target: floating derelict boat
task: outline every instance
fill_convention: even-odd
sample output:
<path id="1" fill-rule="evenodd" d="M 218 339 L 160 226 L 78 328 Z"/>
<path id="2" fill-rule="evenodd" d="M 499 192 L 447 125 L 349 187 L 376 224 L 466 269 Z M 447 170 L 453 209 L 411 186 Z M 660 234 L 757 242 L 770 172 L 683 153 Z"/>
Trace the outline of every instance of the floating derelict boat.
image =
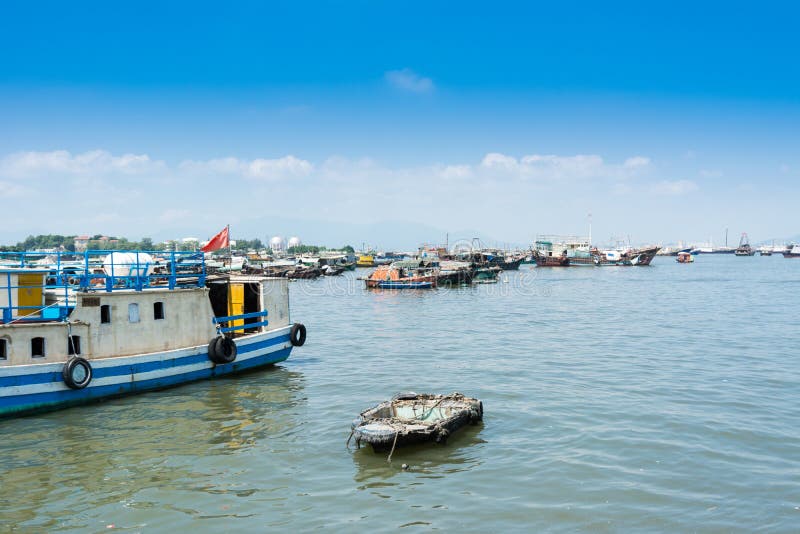
<path id="1" fill-rule="evenodd" d="M 290 323 L 287 279 L 227 274 L 207 275 L 203 253 L 170 252 L 159 260 L 158 253 L 89 251 L 82 255 L 84 268 L 82 275 L 65 277 L 61 260 L 49 267 L 26 268 L 25 253 L 20 253 L 17 267 L 0 268 L 0 417 L 55 409 L 138 392 L 163 388 L 266 366 L 288 359 L 292 348 L 304 344 L 307 331 L 303 325 Z"/>
<path id="2" fill-rule="evenodd" d="M 370 444 L 377 451 L 393 449 L 397 446 L 430 441 L 444 444 L 451 433 L 470 423 L 476 423 L 483 418 L 483 404 L 478 399 L 470 398 L 458 393 L 443 395 L 404 393 L 363 412 L 352 422 L 352 437 L 360 448 L 361 442 Z"/>

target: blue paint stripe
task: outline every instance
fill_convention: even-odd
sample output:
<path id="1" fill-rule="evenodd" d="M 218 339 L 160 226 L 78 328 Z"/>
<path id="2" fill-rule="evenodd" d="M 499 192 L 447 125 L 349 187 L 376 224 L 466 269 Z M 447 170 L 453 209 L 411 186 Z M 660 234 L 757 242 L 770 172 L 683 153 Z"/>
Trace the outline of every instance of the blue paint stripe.
<path id="1" fill-rule="evenodd" d="M 253 318 L 260 317 L 265 317 L 268 315 L 268 311 L 264 310 L 265 311 L 254 312 L 237 315 L 228 316 L 220 317 L 215 317 L 211 320 L 214 323 L 228 322 L 237 320 Z"/>
<path id="2" fill-rule="evenodd" d="M 243 324 L 243 325 L 228 327 L 222 327 L 218 330 L 223 333 L 226 333 L 239 330 L 243 330 L 265 326 L 268 326 L 269 322 L 267 321 L 262 321 L 262 322 Z"/>
<path id="3" fill-rule="evenodd" d="M 27 395 L 21 395 L 5 398 L 0 408 L 0 416 L 41 411 L 98 401 L 105 398 L 122 396 L 134 393 L 166 388 L 204 379 L 213 378 L 273 364 L 286 360 L 290 354 L 293 347 L 289 347 L 244 361 L 221 365 L 210 368 L 165 377 L 113 385 L 90 387 L 80 390 L 64 390 Z"/>
<path id="4" fill-rule="evenodd" d="M 98 368 L 93 368 L 93 378 L 100 378 L 133 374 L 172 368 L 204 362 L 208 361 L 207 351 L 178 358 L 170 358 L 163 360 Z M 59 371 L 23 375 L 0 377 L 0 387 L 6 387 L 50 383 L 63 381 L 60 369 Z M 268 347 L 289 342 L 291 336 L 287 334 L 262 341 L 238 347 L 239 354 L 243 354 Z"/>

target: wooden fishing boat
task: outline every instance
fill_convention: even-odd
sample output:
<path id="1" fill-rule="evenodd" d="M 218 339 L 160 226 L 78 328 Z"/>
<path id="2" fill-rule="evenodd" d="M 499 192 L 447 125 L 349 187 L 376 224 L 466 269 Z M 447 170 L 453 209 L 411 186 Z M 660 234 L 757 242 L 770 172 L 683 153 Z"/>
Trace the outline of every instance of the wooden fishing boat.
<path id="1" fill-rule="evenodd" d="M 409 262 L 398 262 L 392 265 L 380 266 L 371 273 L 369 277 L 365 279 L 366 288 L 395 289 L 428 289 L 436 287 L 438 269 L 424 266 L 417 266 L 411 267 L 401 264 Z"/>
<path id="2" fill-rule="evenodd" d="M 337 276 L 342 274 L 345 270 L 345 266 L 335 266 L 330 264 L 321 268 L 321 271 L 324 276 Z"/>
<path id="3" fill-rule="evenodd" d="M 287 272 L 285 276 L 290 279 L 315 279 L 322 275 L 322 271 L 318 268 L 314 267 L 306 267 L 302 265 L 298 265 L 295 269 Z"/>
<path id="4" fill-rule="evenodd" d="M 457 393 L 446 395 L 405 393 L 397 395 L 391 399 L 363 412 L 353 421 L 351 437 L 360 448 L 361 443 L 370 444 L 375 451 L 388 450 L 400 446 L 416 443 L 432 441 L 443 444 L 453 432 L 468 424 L 480 422 L 483 416 L 483 406 L 480 400 Z"/>
<path id="5" fill-rule="evenodd" d="M 691 253 L 687 252 L 680 252 L 677 254 L 676 261 L 679 263 L 693 263 L 694 261 L 694 257 Z"/>
<path id="6" fill-rule="evenodd" d="M 538 267 L 566 267 L 570 266 L 570 260 L 565 251 L 561 254 L 553 255 L 552 251 L 546 252 L 541 252 L 538 250 L 534 250 L 533 255 L 535 262 Z"/>
<path id="7" fill-rule="evenodd" d="M 471 283 L 474 275 L 474 270 L 469 262 L 460 262 L 449 260 L 439 262 L 440 268 L 438 272 L 437 286 L 455 286 L 469 284 Z"/>
<path id="8" fill-rule="evenodd" d="M 499 267 L 475 267 L 473 275 L 472 282 L 477 284 L 490 283 L 497 283 L 499 274 L 501 271 Z"/>

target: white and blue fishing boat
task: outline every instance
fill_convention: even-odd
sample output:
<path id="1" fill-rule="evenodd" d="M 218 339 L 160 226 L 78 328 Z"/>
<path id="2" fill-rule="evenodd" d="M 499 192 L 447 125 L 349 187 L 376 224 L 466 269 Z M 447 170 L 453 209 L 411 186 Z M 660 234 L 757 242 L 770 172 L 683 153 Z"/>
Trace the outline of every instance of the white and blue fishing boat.
<path id="1" fill-rule="evenodd" d="M 21 252 L 11 262 L 7 254 L 0 275 L 0 417 L 56 409 L 149 390 L 154 390 L 271 365 L 288 359 L 293 347 L 304 344 L 307 332 L 303 325 L 290 323 L 288 281 L 282 278 L 208 273 L 202 252 L 174 252 L 164 253 L 88 251 L 70 261 L 59 255 L 53 265 L 31 264 Z"/>

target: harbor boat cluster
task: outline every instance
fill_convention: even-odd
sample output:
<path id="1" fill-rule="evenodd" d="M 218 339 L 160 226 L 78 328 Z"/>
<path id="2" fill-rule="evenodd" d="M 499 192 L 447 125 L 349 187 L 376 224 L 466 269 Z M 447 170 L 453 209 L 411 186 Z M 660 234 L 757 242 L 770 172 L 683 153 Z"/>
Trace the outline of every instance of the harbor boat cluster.
<path id="1" fill-rule="evenodd" d="M 659 251 L 659 246 L 636 248 L 629 245 L 621 244 L 614 247 L 602 248 L 592 245 L 591 239 L 587 237 L 548 235 L 539 235 L 536 240 L 532 252 L 536 265 L 540 267 L 568 267 L 591 266 L 648 266 Z"/>
<path id="2" fill-rule="evenodd" d="M 445 246 L 438 247 L 425 245 L 419 248 L 418 253 L 380 265 L 365 278 L 366 288 L 393 289 L 430 289 L 435 287 L 464 285 L 497 282 L 499 273 L 510 270 L 518 270 L 527 255 L 522 252 L 506 252 L 498 249 L 471 247 L 466 249 L 450 250 Z"/>

